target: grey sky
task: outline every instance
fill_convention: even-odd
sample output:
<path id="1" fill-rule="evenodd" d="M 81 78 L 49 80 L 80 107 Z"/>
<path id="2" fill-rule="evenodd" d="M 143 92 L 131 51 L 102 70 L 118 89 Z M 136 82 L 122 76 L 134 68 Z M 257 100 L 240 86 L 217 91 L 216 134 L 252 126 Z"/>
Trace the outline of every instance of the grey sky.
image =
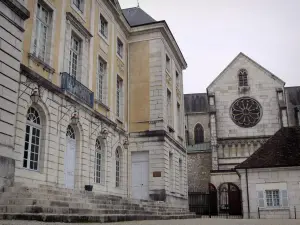
<path id="1" fill-rule="evenodd" d="M 182 0 L 139 0 L 141 8 L 157 20 L 166 20 L 176 39 L 188 63 L 188 68 L 184 73 L 184 93 L 206 92 L 206 88 L 213 80 L 234 58 L 241 51 L 286 82 L 286 86 L 296 86 L 300 84 L 300 0 Z M 119 0 L 122 8 L 133 7 L 137 5 L 137 0 Z"/>

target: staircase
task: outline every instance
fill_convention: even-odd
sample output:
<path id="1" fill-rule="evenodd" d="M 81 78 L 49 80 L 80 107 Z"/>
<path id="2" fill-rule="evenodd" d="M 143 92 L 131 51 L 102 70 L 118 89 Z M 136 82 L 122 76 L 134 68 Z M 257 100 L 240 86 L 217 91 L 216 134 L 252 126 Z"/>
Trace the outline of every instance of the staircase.
<path id="1" fill-rule="evenodd" d="M 194 218 L 197 216 L 193 213 L 190 213 L 188 209 L 184 208 L 177 208 L 168 206 L 165 202 L 143 201 L 122 198 L 116 196 L 96 194 L 92 192 L 81 191 L 58 188 L 41 185 L 39 188 L 19 187 L 15 186 L 6 188 L 0 195 L 0 219 L 9 220 L 33 220 L 51 222 L 112 222 L 139 220 L 157 220 Z"/>

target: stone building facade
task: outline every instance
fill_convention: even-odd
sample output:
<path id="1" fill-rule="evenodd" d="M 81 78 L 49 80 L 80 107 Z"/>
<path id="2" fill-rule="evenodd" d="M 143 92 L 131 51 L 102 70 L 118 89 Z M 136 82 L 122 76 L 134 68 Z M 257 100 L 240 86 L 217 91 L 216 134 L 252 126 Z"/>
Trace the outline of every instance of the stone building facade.
<path id="1" fill-rule="evenodd" d="M 285 83 L 280 79 L 244 54 L 240 53 L 221 73 L 209 86 L 206 93 L 191 94 L 185 95 L 185 107 L 186 137 L 189 141 L 187 145 L 189 163 L 189 168 L 194 168 L 194 170 L 189 170 L 189 175 L 194 181 L 188 183 L 192 185 L 199 183 L 202 191 L 208 191 L 209 184 L 219 193 L 218 200 L 219 210 L 223 210 L 228 203 L 222 203 L 224 198 L 227 202 L 226 196 L 222 197 L 221 189 L 229 193 L 229 187 L 240 192 L 241 186 L 240 175 L 236 172 L 235 167 L 244 161 L 250 156 L 282 127 L 293 126 L 299 125 L 298 115 L 299 111 L 299 87 L 284 87 Z M 198 154 L 209 154 L 211 158 L 211 164 L 204 169 L 200 164 L 201 160 L 196 161 L 194 158 L 195 151 Z M 207 133 L 209 133 L 209 147 L 203 148 L 205 144 Z M 206 173 L 209 168 L 210 171 L 208 180 Z M 202 124 L 201 129 L 197 129 L 197 124 Z M 194 190 L 194 187 L 189 186 L 189 190 Z M 239 212 L 241 214 L 242 207 L 240 207 Z M 203 179 L 205 183 L 199 182 Z M 200 174 L 205 174 L 202 178 Z M 198 174 L 198 176 L 193 176 L 193 174 Z"/>
<path id="2" fill-rule="evenodd" d="M 178 207 L 187 208 L 187 160 L 184 142 L 184 116 L 182 71 L 188 66 L 166 22 L 156 21 L 140 8 L 121 9 L 118 1 L 114 0 L 105 1 L 99 0 L 62 1 L 42 0 L 22 1 L 23 6 L 17 1 L 4 1 L 0 1 L 2 17 L 1 24 L 1 54 L 2 100 L 6 110 L 1 110 L 1 124 L 0 128 L 1 140 L 1 154 L 5 157 L 11 158 L 10 167 L 13 172 L 15 185 L 34 187 L 46 186 L 82 190 L 91 185 L 96 193 L 120 196 L 128 198 L 163 201 Z M 7 10 L 16 4 L 17 13 Z M 8 116 L 5 111 L 12 109 Z"/>
<path id="3" fill-rule="evenodd" d="M 0 186 L 12 184 L 14 180 L 15 160 L 14 146 L 15 138 L 15 132 L 17 108 L 18 91 L 20 79 L 20 65 L 22 58 L 22 46 L 24 34 L 24 21 L 28 19 L 30 15 L 29 11 L 24 6 L 21 1 L 14 0 L 12 1 L 1 0 L 0 3 L 0 85 L 0 144 L 0 163 L 1 167 L 0 176 Z"/>

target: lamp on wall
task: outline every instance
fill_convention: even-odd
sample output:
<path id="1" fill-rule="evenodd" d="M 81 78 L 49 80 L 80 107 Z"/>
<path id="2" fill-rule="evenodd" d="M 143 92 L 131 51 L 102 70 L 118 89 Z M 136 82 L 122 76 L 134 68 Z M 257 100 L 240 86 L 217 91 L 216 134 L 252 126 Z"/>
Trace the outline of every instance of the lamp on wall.
<path id="1" fill-rule="evenodd" d="M 33 103 L 37 103 L 39 101 L 40 97 L 39 91 L 37 88 L 33 90 L 30 96 L 30 98 L 32 102 Z"/>
<path id="2" fill-rule="evenodd" d="M 75 126 L 78 124 L 79 120 L 79 116 L 77 111 L 76 108 L 72 114 L 71 120 L 71 124 Z"/>
<path id="3" fill-rule="evenodd" d="M 107 139 L 109 131 L 108 133 L 108 130 L 105 128 L 103 128 L 101 132 L 101 136 L 103 139 Z"/>
<path id="4" fill-rule="evenodd" d="M 126 138 L 123 143 L 124 149 L 128 149 L 129 143 L 128 139 Z"/>

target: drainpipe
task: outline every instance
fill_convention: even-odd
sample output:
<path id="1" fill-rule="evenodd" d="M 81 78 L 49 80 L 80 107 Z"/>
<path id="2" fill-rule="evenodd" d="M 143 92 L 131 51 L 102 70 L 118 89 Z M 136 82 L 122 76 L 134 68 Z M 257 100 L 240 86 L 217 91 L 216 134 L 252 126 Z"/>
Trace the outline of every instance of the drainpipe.
<path id="1" fill-rule="evenodd" d="M 188 139 L 187 137 L 188 141 L 187 139 L 186 142 L 188 146 L 189 144 L 189 124 L 188 117 L 188 113 L 186 114 L 187 116 L 187 127 L 188 135 Z"/>
<path id="2" fill-rule="evenodd" d="M 248 178 L 248 172 L 247 167 L 245 171 L 246 171 L 246 180 L 247 194 L 247 199 L 248 213 L 248 219 L 250 219 L 250 210 L 249 197 L 249 193 Z"/>
<path id="3" fill-rule="evenodd" d="M 130 97 L 130 88 L 129 71 L 129 44 L 128 42 L 127 51 L 127 124 L 128 142 L 129 140 L 129 132 L 130 118 L 129 114 L 130 110 L 130 106 L 129 101 Z M 130 149 L 128 145 L 127 154 L 127 196 L 129 199 L 129 153 Z"/>

